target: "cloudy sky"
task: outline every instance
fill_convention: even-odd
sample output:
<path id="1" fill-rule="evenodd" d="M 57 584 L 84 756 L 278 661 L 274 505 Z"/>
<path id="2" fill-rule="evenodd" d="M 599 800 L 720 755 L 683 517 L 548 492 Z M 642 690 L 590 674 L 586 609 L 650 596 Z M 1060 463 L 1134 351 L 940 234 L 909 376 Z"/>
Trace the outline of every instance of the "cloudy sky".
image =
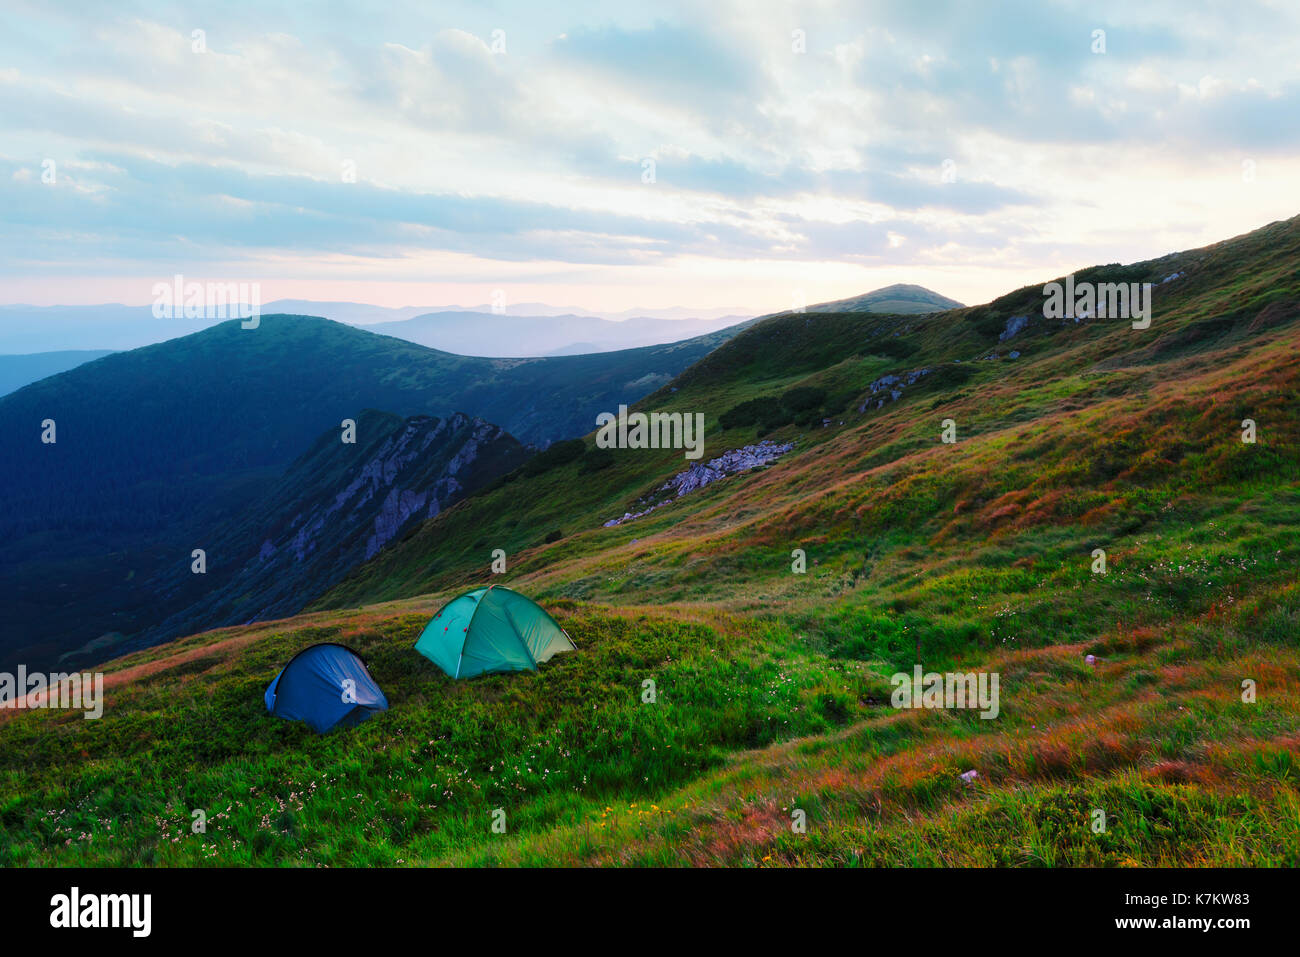
<path id="1" fill-rule="evenodd" d="M 1215 241 L 1300 212 L 1300 5 L 1290 2 L 1185 3 L 743 2 L 455 3 L 31 3 L 7 0 L 0 9 L 0 303 L 149 303 L 153 283 L 181 272 L 187 279 L 261 282 L 262 298 L 348 299 L 394 306 L 485 303 L 500 289 L 507 303 L 537 300 L 598 310 L 685 305 L 762 312 L 859 293 L 891 282 L 917 282 L 969 303 L 1098 262 L 1132 261 Z"/>

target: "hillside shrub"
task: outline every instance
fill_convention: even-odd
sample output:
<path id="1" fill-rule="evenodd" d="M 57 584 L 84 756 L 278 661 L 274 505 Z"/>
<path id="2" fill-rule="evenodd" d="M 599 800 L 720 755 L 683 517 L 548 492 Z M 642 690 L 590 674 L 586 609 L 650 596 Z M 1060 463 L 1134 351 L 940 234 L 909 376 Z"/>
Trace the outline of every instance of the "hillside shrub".
<path id="1" fill-rule="evenodd" d="M 795 386 L 777 397 L 765 396 L 745 401 L 730 409 L 719 418 L 723 428 L 733 428 L 757 425 L 761 434 L 789 424 L 809 426 L 823 418 L 828 404 L 828 391 L 822 388 L 811 386 Z"/>
<path id="2" fill-rule="evenodd" d="M 745 401 L 723 413 L 719 420 L 724 429 L 734 428 L 766 423 L 778 419 L 781 415 L 780 401 L 775 397 L 767 396 Z"/>
<path id="3" fill-rule="evenodd" d="M 555 443 L 531 458 L 522 467 L 524 476 L 535 476 L 577 459 L 585 454 L 586 446 L 582 439 L 570 439 Z"/>
<path id="4" fill-rule="evenodd" d="M 608 468 L 614 464 L 615 457 L 612 449 L 595 446 L 588 449 L 582 457 L 579 468 L 580 474 L 593 473 Z"/>

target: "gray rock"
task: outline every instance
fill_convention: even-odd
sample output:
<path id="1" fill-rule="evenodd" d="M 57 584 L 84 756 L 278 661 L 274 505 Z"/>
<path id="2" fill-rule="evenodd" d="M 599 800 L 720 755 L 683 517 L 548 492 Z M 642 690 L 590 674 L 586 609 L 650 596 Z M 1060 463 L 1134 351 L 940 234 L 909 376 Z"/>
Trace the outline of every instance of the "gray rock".
<path id="1" fill-rule="evenodd" d="M 872 400 L 876 398 L 874 408 L 879 409 L 888 401 L 898 401 L 903 395 L 903 387 L 912 385 L 922 377 L 930 373 L 931 369 L 927 367 L 910 371 L 902 375 L 887 374 L 872 382 L 869 388 L 869 394 L 859 407 L 859 412 L 865 413 Z M 887 391 L 888 395 L 878 395 Z"/>
<path id="2" fill-rule="evenodd" d="M 704 487 L 724 477 L 754 468 L 766 466 L 793 448 L 793 443 L 782 444 L 765 440 L 757 444 L 730 451 L 706 463 L 697 463 L 675 476 L 658 489 L 659 493 L 672 492 L 667 498 L 635 513 L 625 513 L 622 517 L 606 521 L 602 527 L 612 527 L 643 516 L 674 501 L 684 495 Z"/>
<path id="3" fill-rule="evenodd" d="M 1013 316 L 1008 319 L 1004 330 L 999 336 L 999 341 L 1007 341 L 1025 330 L 1029 324 L 1030 320 L 1028 316 Z"/>

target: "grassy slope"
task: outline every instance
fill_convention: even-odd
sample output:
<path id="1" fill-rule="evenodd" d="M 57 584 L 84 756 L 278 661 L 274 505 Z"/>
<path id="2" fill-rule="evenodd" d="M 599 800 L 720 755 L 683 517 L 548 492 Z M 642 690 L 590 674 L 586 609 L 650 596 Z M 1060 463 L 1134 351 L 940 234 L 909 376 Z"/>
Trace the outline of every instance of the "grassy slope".
<path id="1" fill-rule="evenodd" d="M 755 440 L 755 427 L 720 432 L 716 418 L 738 402 L 800 384 L 821 385 L 842 404 L 829 429 L 779 431 L 797 449 L 765 472 L 730 478 L 618 529 L 599 526 L 684 465 L 679 453 L 624 453 L 608 469 L 583 475 L 577 462 L 509 483 L 447 511 L 294 620 L 206 634 L 122 660 L 105 721 L 45 713 L 0 718 L 0 824 L 6 863 L 151 862 L 365 863 L 488 862 L 1297 864 L 1300 805 L 1300 592 L 1294 580 L 1300 498 L 1299 222 L 1290 220 L 1231 242 L 1108 273 L 1156 281 L 1179 269 L 1189 275 L 1157 291 L 1155 320 L 1145 333 L 1113 320 L 1036 329 L 1000 346 L 1005 318 L 1042 309 L 1036 287 L 984 306 L 926 317 L 780 316 L 742 334 L 644 404 L 707 412 L 710 455 Z M 581 648 L 529 676 L 451 683 L 408 647 L 446 592 L 484 577 L 491 548 L 510 552 L 509 582 L 547 600 Z M 394 709 L 356 730 L 323 738 L 263 716 L 259 694 L 279 663 L 310 640 L 342 639 L 365 652 Z M 970 713 L 895 713 L 885 676 L 918 660 L 928 668 L 989 668 L 1002 674 L 1002 718 L 983 722 Z M 870 381 L 923 366 L 935 370 L 882 410 L 856 411 Z M 207 835 L 188 834 L 189 809 L 219 813 Z M 791 548 L 808 549 L 809 574 L 790 574 Z M 959 445 L 937 442 L 942 418 L 958 422 Z M 1092 548 L 1108 550 L 1109 574 L 1090 573 Z M 1099 836 L 1088 827 L 1092 808 L 1106 810 L 1110 828 Z M 1240 443 L 1243 417 L 1259 422 L 1259 444 Z M 507 809 L 509 834 L 490 833 L 491 810 Z M 808 834 L 790 832 L 790 810 L 808 812 Z M 1240 702 L 1242 679 L 1258 681 L 1259 702 Z M 641 703 L 643 680 L 657 681 L 659 702 Z"/>

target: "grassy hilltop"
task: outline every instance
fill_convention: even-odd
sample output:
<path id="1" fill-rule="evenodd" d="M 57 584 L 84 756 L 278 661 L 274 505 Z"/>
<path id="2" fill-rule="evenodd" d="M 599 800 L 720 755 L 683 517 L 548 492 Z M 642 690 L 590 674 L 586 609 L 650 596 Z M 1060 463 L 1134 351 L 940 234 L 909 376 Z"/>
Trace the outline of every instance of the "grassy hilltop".
<path id="1" fill-rule="evenodd" d="M 769 468 L 728 477 L 614 528 L 604 524 L 662 498 L 655 490 L 689 465 L 679 450 L 600 452 L 563 444 L 395 542 L 297 618 L 200 634 L 109 663 L 105 718 L 44 712 L 0 716 L 0 859 L 4 864 L 165 864 L 414 865 L 451 863 L 1245 865 L 1300 864 L 1300 408 L 1300 218 L 1202 249 L 1076 273 L 1076 281 L 1154 282 L 1154 319 L 1145 331 L 1119 319 L 1045 320 L 1040 285 L 979 306 L 928 315 L 782 314 L 754 325 L 710 353 L 637 407 L 706 413 L 706 460 L 769 436 L 795 446 Z M 579 646 L 539 672 L 454 683 L 409 648 L 429 615 L 461 587 L 485 581 L 493 548 L 508 552 L 507 583 L 548 605 Z M 317 640 L 341 640 L 365 654 L 393 709 L 356 729 L 323 737 L 265 715 L 260 693 L 292 652 Z M 888 676 L 920 662 L 927 670 L 994 670 L 1001 676 L 1001 715 L 892 709 Z M 192 810 L 207 812 L 207 833 L 190 833 Z M 807 574 L 791 573 L 792 550 L 807 552 Z M 1258 442 L 1242 443 L 1242 420 L 1255 420 Z M 507 833 L 490 829 L 495 808 L 507 811 Z M 944 419 L 956 425 L 956 444 L 939 441 Z M 806 812 L 807 833 L 791 831 L 794 810 Z M 1097 548 L 1107 554 L 1106 574 L 1091 571 Z"/>

